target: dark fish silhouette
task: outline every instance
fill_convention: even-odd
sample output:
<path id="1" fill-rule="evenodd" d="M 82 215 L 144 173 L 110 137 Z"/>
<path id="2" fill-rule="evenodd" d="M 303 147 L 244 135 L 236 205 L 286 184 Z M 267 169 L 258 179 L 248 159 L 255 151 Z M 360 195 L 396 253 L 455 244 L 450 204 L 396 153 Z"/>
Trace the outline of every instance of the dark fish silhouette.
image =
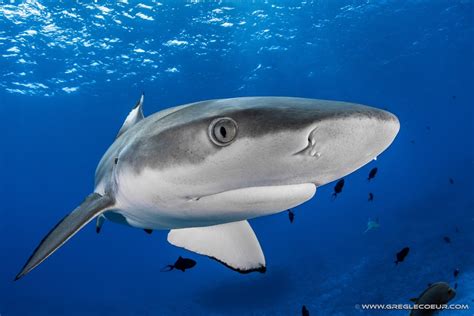
<path id="1" fill-rule="evenodd" d="M 345 181 L 344 179 L 340 179 L 336 184 L 334 188 L 334 190 L 333 197 L 336 198 L 339 193 L 341 193 L 344 186 Z"/>
<path id="2" fill-rule="evenodd" d="M 294 215 L 295 216 L 292 210 L 290 208 L 288 211 L 288 215 L 290 223 L 293 223 L 294 219 Z"/>
<path id="3" fill-rule="evenodd" d="M 449 178 L 449 180 L 450 184 L 454 184 L 454 179 L 453 178 Z"/>
<path id="4" fill-rule="evenodd" d="M 460 272 L 459 268 L 456 268 L 453 273 L 454 277 L 457 278 Z"/>
<path id="5" fill-rule="evenodd" d="M 446 243 L 450 244 L 451 243 L 451 239 L 447 236 L 444 236 L 443 239 Z"/>
<path id="6" fill-rule="evenodd" d="M 409 252 L 409 247 L 406 247 L 404 248 L 396 254 L 397 261 L 396 259 L 395 263 L 397 266 L 399 262 L 403 262 L 405 258 Z"/>
<path id="7" fill-rule="evenodd" d="M 309 316 L 310 314 L 309 315 L 309 310 L 307 309 L 305 305 L 303 305 L 302 308 L 302 316 Z"/>
<path id="8" fill-rule="evenodd" d="M 374 197 L 373 193 L 370 192 L 369 194 L 368 201 L 373 201 Z"/>
<path id="9" fill-rule="evenodd" d="M 172 265 L 168 265 L 161 270 L 163 272 L 171 271 L 171 270 L 175 269 L 180 270 L 183 272 L 185 272 L 185 270 L 193 268 L 196 264 L 196 261 L 186 258 L 182 258 L 180 255 L 176 262 Z"/>
<path id="10" fill-rule="evenodd" d="M 151 229 L 144 229 L 144 231 L 148 234 L 152 234 L 153 232 L 153 230 Z"/>
<path id="11" fill-rule="evenodd" d="M 438 282 L 433 284 L 426 289 L 418 298 L 414 298 L 410 299 L 415 304 L 428 306 L 433 304 L 438 305 L 442 305 L 446 304 L 455 297 L 456 291 L 452 288 L 446 283 L 442 282 Z M 426 316 L 433 315 L 440 310 L 432 309 L 414 309 L 410 312 L 410 316 Z"/>
<path id="12" fill-rule="evenodd" d="M 368 176 L 368 181 L 369 181 L 374 178 L 375 178 L 376 174 L 377 174 L 378 168 L 376 167 L 372 169 L 371 169 Z"/>

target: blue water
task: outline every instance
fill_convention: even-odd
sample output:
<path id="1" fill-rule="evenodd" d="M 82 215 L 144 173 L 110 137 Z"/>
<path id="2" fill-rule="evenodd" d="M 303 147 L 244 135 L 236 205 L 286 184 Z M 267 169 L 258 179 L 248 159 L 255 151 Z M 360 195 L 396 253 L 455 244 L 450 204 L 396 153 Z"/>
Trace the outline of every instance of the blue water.
<path id="1" fill-rule="evenodd" d="M 443 315 L 473 315 L 474 305 L 474 207 L 473 198 L 474 10 L 472 0 L 351 1 L 172 1 L 160 3 L 156 1 L 31 1 L 0 1 L 0 195 L 0 315 L 299 315 L 304 303 L 313 315 L 408 315 L 407 311 L 360 311 L 354 304 L 369 303 L 407 303 L 423 291 L 430 282 L 445 281 L 454 284 L 453 269 L 460 268 L 457 293 L 453 303 L 472 305 L 470 311 L 444 311 Z M 295 209 L 295 222 L 290 225 L 286 212 L 250 221 L 266 255 L 267 273 L 240 275 L 209 259 L 167 244 L 165 230 L 147 236 L 143 231 L 107 222 L 99 236 L 90 223 L 49 259 L 19 282 L 12 280 L 39 241 L 59 219 L 76 207 L 93 189 L 94 169 L 142 91 L 146 91 L 145 115 L 180 104 L 207 99 L 256 95 L 276 95 L 351 101 L 387 109 L 399 116 L 402 128 L 393 145 L 376 160 L 345 178 L 345 188 L 335 201 L 331 197 L 334 183 L 321 187 L 313 199 Z M 174 262 L 179 255 L 197 260 L 197 266 L 189 271 L 158 272 L 164 265 Z M 395 253 L 407 245 L 411 250 L 404 263 L 394 266 Z M 368 218 L 378 217 L 381 227 L 364 235 Z M 374 181 L 367 182 L 368 171 L 377 166 L 379 171 Z M 367 202 L 368 191 L 376 195 L 373 203 Z M 452 244 L 445 243 L 442 236 L 450 236 Z"/>

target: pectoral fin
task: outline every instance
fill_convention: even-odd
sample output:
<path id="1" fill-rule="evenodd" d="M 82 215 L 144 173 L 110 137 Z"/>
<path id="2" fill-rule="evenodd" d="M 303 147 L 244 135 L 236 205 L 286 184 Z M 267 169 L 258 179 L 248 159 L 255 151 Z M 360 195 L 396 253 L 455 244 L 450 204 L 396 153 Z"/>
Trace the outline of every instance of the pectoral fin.
<path id="1" fill-rule="evenodd" d="M 251 227 L 247 221 L 242 221 L 224 224 L 204 227 L 200 227 L 177 229 L 171 230 L 168 235 L 168 242 L 174 245 L 212 258 L 220 262 L 230 268 L 241 273 L 247 273 L 255 271 L 262 272 L 266 272 L 265 259 L 259 243 Z"/>
<path id="2" fill-rule="evenodd" d="M 84 226 L 96 217 L 114 204 L 114 200 L 107 196 L 103 196 L 97 193 L 92 193 L 77 208 L 64 218 L 45 236 L 16 277 L 15 280 L 17 280 L 24 276 L 41 263 L 60 247 Z"/>

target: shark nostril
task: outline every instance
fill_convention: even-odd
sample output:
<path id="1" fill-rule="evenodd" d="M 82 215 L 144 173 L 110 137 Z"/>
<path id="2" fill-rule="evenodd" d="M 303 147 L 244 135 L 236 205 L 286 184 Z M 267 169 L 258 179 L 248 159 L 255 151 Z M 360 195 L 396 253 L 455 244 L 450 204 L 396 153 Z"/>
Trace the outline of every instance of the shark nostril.
<path id="1" fill-rule="evenodd" d="M 301 150 L 295 153 L 294 155 L 300 154 L 304 154 L 313 157 L 317 158 L 321 157 L 321 154 L 317 147 L 316 139 L 316 135 L 317 127 L 310 132 L 310 133 L 307 138 L 307 145 Z"/>
<path id="2" fill-rule="evenodd" d="M 318 150 L 316 142 L 316 134 L 317 128 L 315 128 L 310 134 L 308 139 L 309 141 L 309 146 L 310 150 L 309 152 L 310 156 L 318 158 L 322 155 L 321 154 Z"/>
<path id="3" fill-rule="evenodd" d="M 317 149 L 316 148 L 312 148 L 310 152 L 310 156 L 318 158 L 321 157 L 321 153 L 317 151 Z"/>

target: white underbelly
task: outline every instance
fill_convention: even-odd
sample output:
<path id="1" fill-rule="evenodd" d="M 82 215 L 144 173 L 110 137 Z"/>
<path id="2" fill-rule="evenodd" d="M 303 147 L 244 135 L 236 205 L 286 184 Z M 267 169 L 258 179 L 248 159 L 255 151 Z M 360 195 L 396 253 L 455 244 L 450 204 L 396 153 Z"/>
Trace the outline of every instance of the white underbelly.
<path id="1" fill-rule="evenodd" d="M 129 224 L 136 227 L 155 229 L 167 229 L 206 226 L 244 220 L 276 213 L 292 208 L 305 202 L 314 196 L 316 189 L 315 185 L 311 183 L 300 184 L 256 187 L 242 188 L 200 197 L 186 197 L 170 194 L 166 195 L 144 188 L 137 190 L 137 186 L 131 186 L 134 190 L 125 191 L 123 186 L 116 197 L 116 205 L 118 212 L 124 216 Z"/>

